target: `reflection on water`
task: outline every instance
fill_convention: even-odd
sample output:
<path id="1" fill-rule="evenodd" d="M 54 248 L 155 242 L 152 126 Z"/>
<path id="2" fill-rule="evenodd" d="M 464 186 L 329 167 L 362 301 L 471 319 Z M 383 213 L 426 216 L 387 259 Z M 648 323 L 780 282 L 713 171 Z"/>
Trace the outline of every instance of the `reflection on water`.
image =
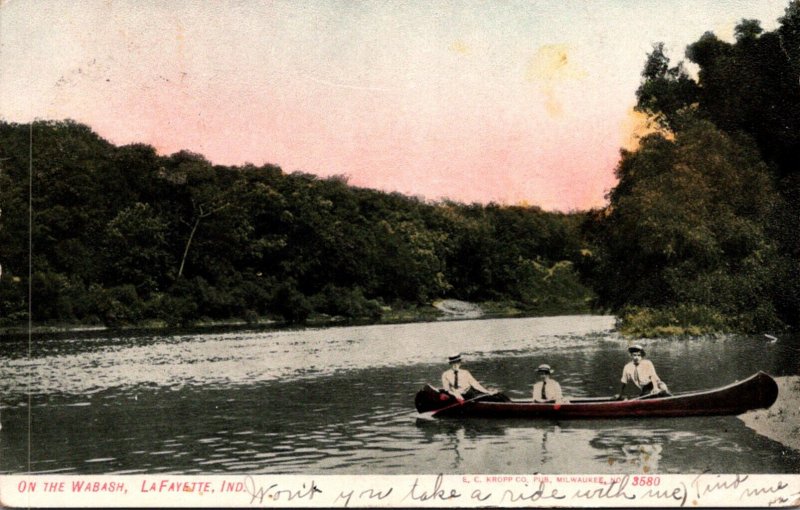
<path id="1" fill-rule="evenodd" d="M 471 473 L 477 469 L 481 472 L 597 473 L 620 474 L 628 473 L 745 472 L 797 472 L 800 467 L 800 455 L 752 432 L 734 417 L 681 418 L 642 420 L 639 424 L 632 420 L 538 422 L 507 420 L 419 420 L 416 425 L 422 430 L 428 442 L 450 446 L 441 451 L 453 451 L 451 471 Z M 463 452 L 477 451 L 488 445 L 487 457 L 469 456 Z M 478 468 L 485 461 L 486 469 Z"/>
<path id="2" fill-rule="evenodd" d="M 105 473 L 442 473 L 579 473 L 798 472 L 800 456 L 752 432 L 734 417 L 581 421 L 469 420 L 418 420 L 413 408 L 414 393 L 427 382 L 438 382 L 447 355 L 461 350 L 471 371 L 483 384 L 501 388 L 516 398 L 528 397 L 536 365 L 550 363 L 567 396 L 607 396 L 617 390 L 627 343 L 611 332 L 611 317 L 570 317 L 562 318 L 471 321 L 277 332 L 208 334 L 192 336 L 66 339 L 35 343 L 31 360 L 26 358 L 27 344 L 0 344 L 0 402 L 3 424 L 0 434 L 0 472 Z M 759 369 L 778 375 L 799 373 L 796 351 L 786 342 L 765 345 L 759 338 L 733 337 L 648 343 L 648 355 L 674 391 L 714 387 L 747 377 Z M 28 466 L 28 411 L 31 417 L 31 462 Z"/>

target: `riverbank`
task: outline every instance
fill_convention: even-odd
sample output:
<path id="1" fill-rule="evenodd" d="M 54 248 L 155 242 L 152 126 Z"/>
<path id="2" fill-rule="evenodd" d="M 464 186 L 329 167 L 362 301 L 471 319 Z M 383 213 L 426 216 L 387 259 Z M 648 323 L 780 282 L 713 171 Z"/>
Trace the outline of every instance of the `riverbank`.
<path id="1" fill-rule="evenodd" d="M 795 450 L 800 451 L 800 376 L 776 377 L 779 390 L 778 399 L 770 408 L 746 413 L 739 417 L 747 426 L 760 434 Z"/>
<path id="2" fill-rule="evenodd" d="M 708 306 L 688 303 L 659 307 L 642 307 L 626 306 L 616 312 L 617 320 L 616 326 L 618 331 L 625 336 L 642 338 L 695 337 L 705 335 L 730 334 L 736 333 L 749 334 L 768 332 L 778 333 L 786 330 L 786 325 L 776 321 L 763 320 L 752 314 L 725 315 L 722 311 Z"/>
<path id="3" fill-rule="evenodd" d="M 67 334 L 81 334 L 90 335 L 113 331 L 132 332 L 158 331 L 185 332 L 249 329 L 281 329 L 316 328 L 378 324 L 399 324 L 448 320 L 470 320 L 587 314 L 592 314 L 588 306 L 555 306 L 531 309 L 514 302 L 490 302 L 472 303 L 450 299 L 437 301 L 429 305 L 413 305 L 384 307 L 379 318 L 348 318 L 323 314 L 312 314 L 304 323 L 291 324 L 274 317 L 257 317 L 248 321 L 241 319 L 215 320 L 203 319 L 181 326 L 170 325 L 163 321 L 153 320 L 140 323 L 113 327 L 94 324 L 33 324 L 30 332 L 33 336 Z M 0 336 L 26 337 L 29 333 L 27 324 L 0 327 Z"/>

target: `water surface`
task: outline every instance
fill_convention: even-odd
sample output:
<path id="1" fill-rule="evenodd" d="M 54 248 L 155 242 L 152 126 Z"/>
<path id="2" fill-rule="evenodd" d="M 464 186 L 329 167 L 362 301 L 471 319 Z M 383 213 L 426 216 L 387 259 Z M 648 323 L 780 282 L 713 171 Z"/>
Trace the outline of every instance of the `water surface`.
<path id="1" fill-rule="evenodd" d="M 628 342 L 614 333 L 612 316 L 573 316 L 567 317 L 463 321 L 300 330 L 38 340 L 30 348 L 25 341 L 0 343 L 0 473 L 156 473 L 206 474 L 217 473 L 395 474 L 416 473 L 732 473 L 800 472 L 800 455 L 747 429 L 737 417 L 712 417 L 583 421 L 468 420 L 420 421 L 413 409 L 413 394 L 428 381 L 437 385 L 448 354 L 463 352 L 467 367 L 484 385 L 500 388 L 514 398 L 528 397 L 538 364 L 550 363 L 567 397 L 610 395 L 617 391 Z M 797 347 L 786 337 L 771 345 L 760 337 L 730 337 L 646 342 L 649 357 L 674 392 L 724 385 L 762 370 L 777 376 L 800 373 Z"/>

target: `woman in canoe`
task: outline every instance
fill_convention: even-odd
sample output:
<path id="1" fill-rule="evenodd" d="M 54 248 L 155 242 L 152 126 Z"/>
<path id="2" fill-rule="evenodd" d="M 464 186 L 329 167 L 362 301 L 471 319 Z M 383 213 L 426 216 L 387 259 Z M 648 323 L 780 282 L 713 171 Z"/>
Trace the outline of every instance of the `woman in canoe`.
<path id="1" fill-rule="evenodd" d="M 640 396 L 644 396 L 669 395 L 667 385 L 659 378 L 651 361 L 644 359 L 646 353 L 641 345 L 636 344 L 628 348 L 631 360 L 623 369 L 620 392 L 615 396 L 618 400 L 623 398 L 623 393 L 628 383 L 634 384 L 640 391 Z"/>

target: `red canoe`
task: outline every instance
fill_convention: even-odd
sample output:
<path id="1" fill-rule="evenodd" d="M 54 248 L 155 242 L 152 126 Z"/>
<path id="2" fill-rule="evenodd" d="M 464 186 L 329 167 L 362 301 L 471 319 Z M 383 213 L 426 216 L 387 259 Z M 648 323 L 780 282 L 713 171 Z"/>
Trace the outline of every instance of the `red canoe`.
<path id="1" fill-rule="evenodd" d="M 429 413 L 438 418 L 451 417 L 524 418 L 533 419 L 576 419 L 642 417 L 675 417 L 709 415 L 737 415 L 753 409 L 770 407 L 777 399 L 778 387 L 773 378 L 764 372 L 759 372 L 747 379 L 716 389 L 678 393 L 669 396 L 618 400 L 608 397 L 571 399 L 569 403 L 558 404 L 548 403 L 535 403 L 530 400 L 512 400 L 504 402 L 485 401 L 490 397 L 479 398 L 459 404 L 451 397 L 428 385 L 417 393 L 414 403 L 419 413 Z"/>

